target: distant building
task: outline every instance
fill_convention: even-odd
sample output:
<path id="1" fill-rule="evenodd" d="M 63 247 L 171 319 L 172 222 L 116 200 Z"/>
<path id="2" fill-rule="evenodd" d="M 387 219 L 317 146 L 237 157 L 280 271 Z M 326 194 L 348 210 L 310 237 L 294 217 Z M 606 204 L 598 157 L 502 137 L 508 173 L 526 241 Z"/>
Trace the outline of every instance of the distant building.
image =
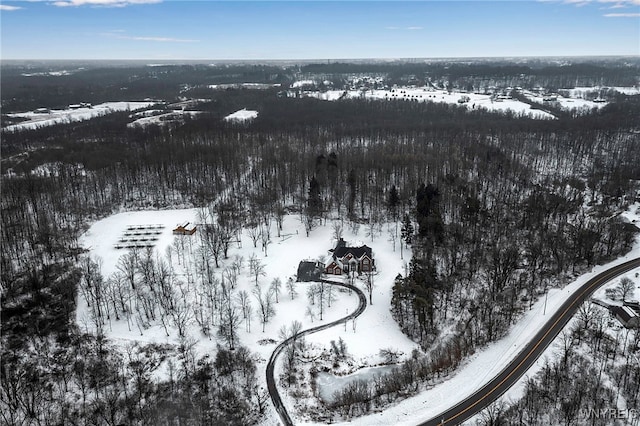
<path id="1" fill-rule="evenodd" d="M 371 248 L 365 245 L 358 247 L 350 247 L 346 246 L 346 242 L 341 238 L 338 242 L 336 246 L 332 251 L 332 258 L 325 267 L 325 274 L 342 275 L 343 273 L 356 272 L 359 274 L 363 272 L 370 272 L 376 269 Z"/>
<path id="2" fill-rule="evenodd" d="M 640 317 L 631 307 L 627 306 L 615 306 L 610 309 L 611 312 L 625 328 L 640 328 Z"/>
<path id="3" fill-rule="evenodd" d="M 300 261 L 297 272 L 297 281 L 306 282 L 315 281 L 319 281 L 323 270 L 323 266 L 320 262 L 314 261 Z"/>
<path id="4" fill-rule="evenodd" d="M 176 235 L 193 235 L 196 231 L 196 227 L 197 226 L 193 225 L 191 227 L 189 222 L 185 222 L 184 224 L 180 225 L 179 225 L 174 229 L 173 230 L 173 234 Z"/>

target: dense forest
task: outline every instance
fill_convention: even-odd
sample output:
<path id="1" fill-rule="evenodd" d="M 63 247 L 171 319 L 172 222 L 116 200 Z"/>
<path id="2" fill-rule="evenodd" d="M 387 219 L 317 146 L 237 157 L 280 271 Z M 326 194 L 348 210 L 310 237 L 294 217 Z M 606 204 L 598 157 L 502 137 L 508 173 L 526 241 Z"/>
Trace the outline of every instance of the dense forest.
<path id="1" fill-rule="evenodd" d="M 189 340 L 172 347 L 131 345 L 125 357 L 112 350 L 104 335 L 88 335 L 77 327 L 74 316 L 80 286 L 96 278 L 77 239 L 91 222 L 122 210 L 204 207 L 224 193 L 224 208 L 233 213 L 235 229 L 291 212 L 307 212 L 311 224 L 333 212 L 352 222 L 372 224 L 395 220 L 402 231 L 402 243 L 411 245 L 414 255 L 404 276 L 397 276 L 391 309 L 402 330 L 424 348 L 411 359 L 413 374 L 384 390 L 362 392 L 363 398 L 347 394 L 335 407 L 349 413 L 366 412 L 372 400 L 382 405 L 383 395 L 399 394 L 453 371 L 465 356 L 503 335 L 525 309 L 549 287 L 558 286 L 592 266 L 627 252 L 638 229 L 617 215 L 637 199 L 640 176 L 639 96 L 628 96 L 587 115 L 545 121 L 509 114 L 469 111 L 457 105 L 395 101 L 344 100 L 335 102 L 278 96 L 278 88 L 257 91 L 238 89 L 209 92 L 201 113 L 177 126 L 129 128 L 129 113 L 116 113 L 86 121 L 2 134 L 1 242 L 2 330 L 0 421 L 6 424 L 255 424 L 264 413 L 266 399 L 255 383 L 255 361 L 244 347 L 220 348 L 215 359 L 196 358 Z M 19 72 L 2 73 L 3 111 L 78 103 L 111 100 L 115 89 L 127 99 L 201 95 L 204 89 L 197 85 L 254 81 L 288 84 L 296 76 L 311 73 L 394 72 L 404 75 L 444 72 L 441 66 L 420 67 L 307 65 L 291 70 L 275 66 L 155 67 L 146 69 L 98 68 L 58 77 L 22 77 Z M 452 66 L 446 72 L 458 79 L 529 75 L 544 76 L 530 84 L 564 85 L 564 79 L 586 74 L 585 83 L 603 84 L 593 79 L 606 71 L 605 84 L 635 84 L 636 67 L 595 65 L 563 68 L 513 66 Z M 259 110 L 259 118 L 247 124 L 222 121 L 223 116 L 243 107 Z M 166 382 L 152 378 L 160 359 L 173 355 L 178 361 Z M 178 93 L 188 81 L 194 87 Z M 44 164 L 47 173 L 33 173 Z"/>

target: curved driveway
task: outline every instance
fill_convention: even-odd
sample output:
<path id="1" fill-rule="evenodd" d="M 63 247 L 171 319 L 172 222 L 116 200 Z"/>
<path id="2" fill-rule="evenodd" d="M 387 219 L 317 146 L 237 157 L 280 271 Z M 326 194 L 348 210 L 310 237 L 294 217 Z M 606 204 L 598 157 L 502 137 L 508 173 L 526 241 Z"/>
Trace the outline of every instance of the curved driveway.
<path id="1" fill-rule="evenodd" d="M 275 363 L 277 358 L 284 349 L 295 337 L 290 337 L 279 344 L 273 352 L 268 362 L 266 370 L 266 378 L 268 391 L 282 423 L 286 426 L 293 426 L 293 422 L 288 414 L 277 389 L 274 374 Z M 359 298 L 359 304 L 356 310 L 350 314 L 340 319 L 318 326 L 300 332 L 295 338 L 304 336 L 342 324 L 346 321 L 353 319 L 360 315 L 365 310 L 367 303 L 365 294 L 355 286 L 348 284 L 326 280 L 322 280 L 322 282 L 346 288 L 355 291 Z"/>
<path id="2" fill-rule="evenodd" d="M 525 347 L 512 362 L 507 365 L 499 374 L 483 387 L 470 396 L 453 407 L 429 420 L 418 424 L 422 426 L 453 425 L 462 423 L 475 415 L 502 395 L 522 377 L 566 325 L 582 303 L 599 287 L 616 277 L 635 268 L 640 266 L 640 258 L 636 258 L 611 268 L 597 275 L 578 288 Z"/>

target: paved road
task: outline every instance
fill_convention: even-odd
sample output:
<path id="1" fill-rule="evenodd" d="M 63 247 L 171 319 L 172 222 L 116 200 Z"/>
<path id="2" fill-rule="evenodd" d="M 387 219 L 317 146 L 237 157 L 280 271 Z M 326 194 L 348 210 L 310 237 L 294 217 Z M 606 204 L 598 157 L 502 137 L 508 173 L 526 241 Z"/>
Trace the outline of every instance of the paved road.
<path id="1" fill-rule="evenodd" d="M 277 345 L 268 362 L 266 372 L 267 387 L 273 403 L 280 417 L 282 423 L 286 426 L 293 426 L 294 424 L 286 410 L 278 392 L 275 380 L 274 371 L 276 359 L 284 349 L 291 341 L 293 336 Z M 365 294 L 361 290 L 354 286 L 347 284 L 326 280 L 321 280 L 328 284 L 346 288 L 355 291 L 359 298 L 359 304 L 356 310 L 350 314 L 338 320 L 305 330 L 300 332 L 297 337 L 301 337 L 342 324 L 346 321 L 353 319 L 360 315 L 365 310 L 367 303 Z"/>
<path id="2" fill-rule="evenodd" d="M 522 377 L 565 326 L 580 306 L 597 288 L 626 272 L 640 266 L 640 258 L 636 258 L 602 272 L 577 289 L 519 354 L 513 361 L 485 386 L 457 405 L 427 421 L 419 424 L 419 426 L 455 425 L 461 423 L 475 415 L 502 395 Z"/>

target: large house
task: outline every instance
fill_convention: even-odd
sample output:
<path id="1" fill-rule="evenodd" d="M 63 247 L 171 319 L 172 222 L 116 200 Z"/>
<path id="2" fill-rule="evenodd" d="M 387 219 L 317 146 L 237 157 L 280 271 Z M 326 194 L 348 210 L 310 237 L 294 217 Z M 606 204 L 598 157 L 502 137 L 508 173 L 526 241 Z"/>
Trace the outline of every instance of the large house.
<path id="1" fill-rule="evenodd" d="M 347 274 L 351 272 L 356 272 L 359 274 L 363 272 L 370 272 L 375 270 L 375 263 L 373 257 L 371 248 L 365 245 L 358 247 L 347 247 L 345 242 L 341 237 L 335 248 L 336 249 L 330 250 L 332 253 L 332 258 L 326 266 L 325 271 L 326 274 L 338 275 Z"/>

